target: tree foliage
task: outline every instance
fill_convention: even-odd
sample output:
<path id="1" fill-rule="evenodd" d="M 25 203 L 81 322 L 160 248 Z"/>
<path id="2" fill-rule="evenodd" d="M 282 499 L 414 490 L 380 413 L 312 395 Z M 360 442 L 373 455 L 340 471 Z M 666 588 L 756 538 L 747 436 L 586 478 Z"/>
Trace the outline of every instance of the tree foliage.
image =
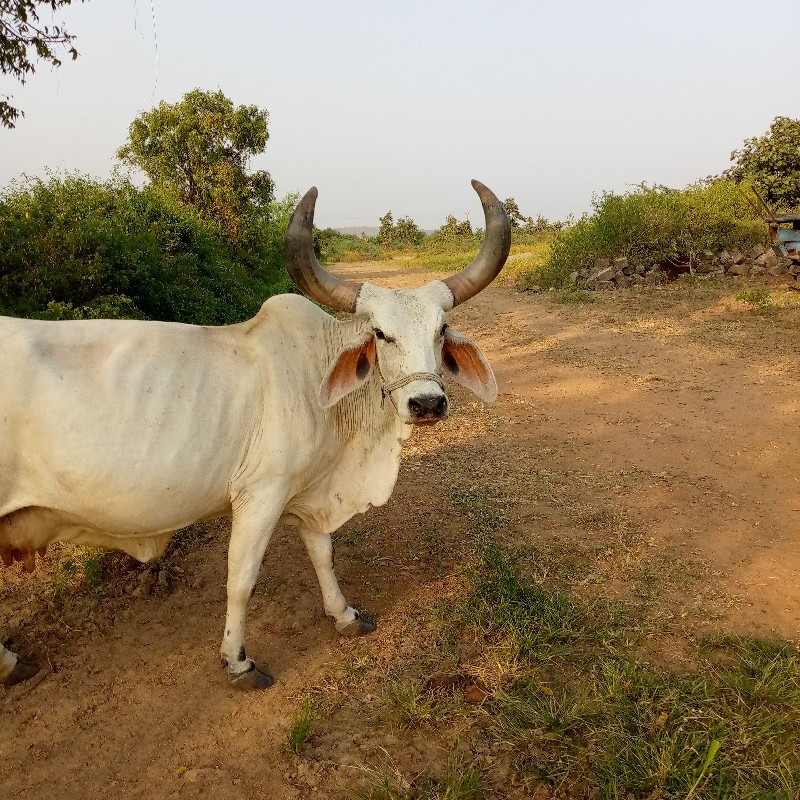
<path id="1" fill-rule="evenodd" d="M 13 185 L 0 194 L 0 314 L 51 319 L 104 318 L 146 318 L 202 324 L 232 323 L 251 317 L 269 295 L 291 289 L 282 261 L 283 236 L 296 198 L 272 205 L 268 220 L 250 237 L 247 248 L 233 245 L 214 224 L 202 219 L 194 209 L 152 187 L 138 188 L 120 177 L 102 183 L 79 175 Z"/>
<path id="2" fill-rule="evenodd" d="M 378 237 L 381 246 L 389 248 L 414 247 L 418 245 L 423 241 L 425 234 L 410 217 L 403 217 L 394 222 L 392 212 L 388 211 L 379 221 L 380 225 Z"/>
<path id="3" fill-rule="evenodd" d="M 502 202 L 511 223 L 512 227 L 519 227 L 527 222 L 529 219 L 522 215 L 517 202 L 513 197 L 509 197 Z"/>
<path id="4" fill-rule="evenodd" d="M 747 139 L 741 149 L 733 152 L 730 159 L 736 164 L 724 174 L 738 182 L 749 179 L 769 205 L 781 209 L 795 209 L 800 207 L 800 120 L 778 116 L 773 121 L 768 132 L 764 136 Z"/>
<path id="5" fill-rule="evenodd" d="M 41 23 L 39 14 L 42 8 L 49 8 L 53 11 L 71 4 L 74 0 L 0 0 L 0 73 L 11 76 L 24 84 L 29 76 L 35 72 L 34 60 L 38 57 L 56 67 L 62 64 L 57 54 L 63 49 L 74 60 L 79 55 L 71 42 L 75 38 L 59 26 L 46 26 Z M 13 129 L 17 120 L 24 112 L 10 104 L 10 96 L 3 94 L 0 98 L 0 125 Z"/>
<path id="6" fill-rule="evenodd" d="M 481 237 L 477 236 L 468 220 L 459 221 L 454 215 L 450 214 L 443 225 L 432 233 L 428 238 L 426 245 L 430 245 L 431 249 L 436 252 L 444 252 L 452 250 L 461 250 L 479 246 Z"/>
<path id="7" fill-rule="evenodd" d="M 173 104 L 162 102 L 157 108 L 139 115 L 130 126 L 128 142 L 116 153 L 124 162 L 142 170 L 156 188 L 169 192 L 182 202 L 195 208 L 202 218 L 216 222 L 232 241 L 241 241 L 254 218 L 268 207 L 273 198 L 274 185 L 269 173 L 263 170 L 248 172 L 250 158 L 264 151 L 269 137 L 267 126 L 268 112 L 253 105 L 236 107 L 221 91 L 207 92 L 196 89 L 186 94 L 180 102 Z"/>

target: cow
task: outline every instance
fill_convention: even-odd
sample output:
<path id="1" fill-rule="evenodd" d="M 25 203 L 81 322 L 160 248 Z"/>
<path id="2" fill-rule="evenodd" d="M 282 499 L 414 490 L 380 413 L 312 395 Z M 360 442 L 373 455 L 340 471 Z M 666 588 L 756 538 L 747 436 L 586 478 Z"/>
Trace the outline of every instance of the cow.
<path id="1" fill-rule="evenodd" d="M 270 537 L 278 522 L 296 527 L 306 547 L 320 584 L 324 608 L 341 635 L 356 636 L 374 632 L 374 621 L 348 604 L 334 576 L 331 533 L 353 516 L 388 502 L 397 478 L 402 446 L 414 427 L 434 424 L 448 416 L 450 404 L 442 378 L 443 372 L 487 402 L 497 398 L 497 385 L 491 368 L 476 344 L 446 324 L 445 312 L 480 292 L 498 275 L 510 250 L 510 224 L 502 204 L 485 185 L 472 181 L 483 206 L 487 230 L 477 257 L 459 273 L 412 290 L 383 288 L 337 278 L 319 263 L 313 251 L 312 230 L 317 189 L 310 189 L 295 208 L 284 239 L 287 269 L 302 294 L 276 295 L 265 302 L 253 319 L 219 328 L 167 322 L 115 320 L 39 321 L 0 317 L 0 554 L 7 565 L 18 559 L 32 570 L 36 552 L 57 541 L 121 550 L 145 563 L 161 556 L 173 532 L 194 522 L 224 516 L 232 517 L 227 570 L 227 609 L 221 652 L 231 686 L 245 690 L 267 688 L 274 678 L 245 654 L 245 614 Z M 38 668 L 0 645 L 0 683 L 13 684 L 34 676 Z M 316 304 L 344 313 L 335 318 Z"/>

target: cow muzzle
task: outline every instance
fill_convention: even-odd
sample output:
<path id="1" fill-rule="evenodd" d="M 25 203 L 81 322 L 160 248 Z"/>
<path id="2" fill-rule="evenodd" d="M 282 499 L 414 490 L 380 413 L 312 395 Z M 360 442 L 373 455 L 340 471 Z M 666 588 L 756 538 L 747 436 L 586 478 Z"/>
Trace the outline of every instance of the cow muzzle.
<path id="1" fill-rule="evenodd" d="M 421 372 L 408 375 L 391 383 L 386 383 L 381 373 L 382 387 L 382 398 L 389 398 L 398 415 L 408 424 L 421 425 L 429 425 L 437 423 L 448 416 L 449 410 L 449 402 L 444 390 L 444 384 L 441 377 L 434 373 Z M 428 387 L 420 386 L 419 389 L 428 389 L 414 393 L 406 400 L 399 400 L 394 397 L 393 392 L 417 381 L 428 382 Z M 437 385 L 432 388 L 431 383 Z"/>
<path id="2" fill-rule="evenodd" d="M 449 408 L 448 398 L 443 394 L 428 394 L 413 396 L 408 401 L 408 419 L 412 424 L 421 425 L 434 425 L 448 416 Z"/>

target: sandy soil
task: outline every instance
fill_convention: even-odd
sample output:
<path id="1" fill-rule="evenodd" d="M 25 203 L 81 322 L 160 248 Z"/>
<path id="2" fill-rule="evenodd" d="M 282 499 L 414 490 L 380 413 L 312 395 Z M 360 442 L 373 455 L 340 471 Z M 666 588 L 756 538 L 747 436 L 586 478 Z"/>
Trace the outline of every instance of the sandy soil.
<path id="1" fill-rule="evenodd" d="M 458 410 L 448 422 L 412 436 L 394 497 L 388 505 L 351 522 L 338 534 L 337 573 L 351 602 L 378 615 L 378 633 L 356 641 L 339 639 L 323 615 L 318 587 L 301 545 L 286 529 L 275 533 L 249 614 L 248 653 L 267 664 L 278 680 L 270 691 L 250 696 L 230 690 L 216 656 L 224 617 L 226 523 L 207 526 L 185 537 L 164 563 L 171 587 L 161 586 L 155 572 L 121 559 L 114 561 L 114 585 L 54 592 L 57 570 L 23 577 L 16 567 L 0 575 L 0 629 L 17 649 L 45 665 L 37 680 L 0 692 L 0 784 L 8 795 L 26 798 L 85 798 L 108 794 L 120 798 L 335 798 L 379 752 L 391 753 L 395 763 L 432 763 L 443 756 L 425 737 L 398 737 L 391 726 L 376 729 L 358 714 L 340 715 L 314 738 L 306 758 L 299 759 L 286 748 L 287 732 L 310 685 L 370 707 L 373 674 L 426 652 L 427 643 L 413 633 L 434 602 L 457 590 L 464 524 L 451 500 L 454 489 L 484 486 L 503 499 L 509 539 L 565 553 L 574 561 L 574 591 L 619 597 L 645 625 L 659 621 L 652 657 L 679 667 L 685 642 L 712 630 L 800 640 L 800 496 L 795 459 L 800 439 L 797 355 L 800 337 L 796 310 L 756 315 L 728 289 L 697 291 L 672 287 L 608 293 L 591 305 L 557 305 L 548 295 L 520 295 L 507 288 L 493 288 L 452 314 L 451 323 L 479 343 L 494 367 L 502 395 L 494 406 L 485 408 L 460 391 L 453 393 Z M 385 285 L 419 285 L 428 275 L 400 272 L 388 265 L 341 265 L 339 273 Z"/>

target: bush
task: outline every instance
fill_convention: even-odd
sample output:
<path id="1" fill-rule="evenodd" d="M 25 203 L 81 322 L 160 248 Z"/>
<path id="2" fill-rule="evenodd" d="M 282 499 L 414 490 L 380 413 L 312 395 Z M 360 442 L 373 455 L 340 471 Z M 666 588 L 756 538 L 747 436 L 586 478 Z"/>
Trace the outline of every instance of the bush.
<path id="1" fill-rule="evenodd" d="M 594 213 L 585 215 L 555 237 L 549 257 L 533 278 L 542 287 L 562 287 L 571 272 L 591 267 L 597 258 L 627 257 L 631 265 L 648 267 L 669 261 L 680 262 L 691 261 L 705 250 L 717 251 L 724 248 L 746 247 L 765 240 L 767 228 L 756 217 L 731 180 L 715 180 L 694 185 L 684 190 L 642 186 L 624 196 L 606 192 L 593 200 Z"/>
<path id="2" fill-rule="evenodd" d="M 348 262 L 367 260 L 379 260 L 384 256 L 377 239 L 356 236 L 351 234 L 344 234 L 332 228 L 314 229 L 314 248 L 318 258 L 325 263 Z"/>
<path id="3" fill-rule="evenodd" d="M 282 240 L 292 203 L 276 203 L 258 224 L 253 223 L 245 241 L 234 246 L 211 224 L 200 219 L 194 210 L 148 187 L 140 189 L 118 176 L 104 183 L 76 175 L 14 184 L 0 194 L 0 314 L 57 319 L 106 317 L 159 319 L 204 324 L 232 323 L 252 316 L 267 297 L 291 286 L 283 267 Z"/>
<path id="4" fill-rule="evenodd" d="M 425 239 L 425 234 L 410 217 L 403 217 L 394 222 L 392 212 L 390 211 L 380 219 L 380 228 L 378 236 L 378 240 L 383 247 L 395 249 L 412 248 L 419 245 Z"/>

